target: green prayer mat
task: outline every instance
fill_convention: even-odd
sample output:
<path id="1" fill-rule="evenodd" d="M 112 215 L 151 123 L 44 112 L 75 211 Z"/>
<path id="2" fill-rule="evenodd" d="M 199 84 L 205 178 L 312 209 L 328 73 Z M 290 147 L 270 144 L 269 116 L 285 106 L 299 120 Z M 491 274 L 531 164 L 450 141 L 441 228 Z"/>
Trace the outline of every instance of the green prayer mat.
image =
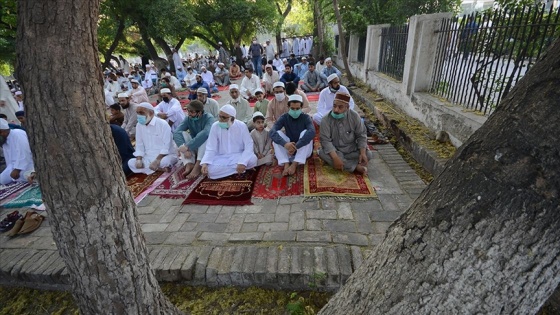
<path id="1" fill-rule="evenodd" d="M 43 202 L 41 192 L 38 186 L 33 186 L 23 192 L 18 196 L 12 200 L 2 206 L 5 208 L 25 208 L 34 205 L 40 206 Z"/>

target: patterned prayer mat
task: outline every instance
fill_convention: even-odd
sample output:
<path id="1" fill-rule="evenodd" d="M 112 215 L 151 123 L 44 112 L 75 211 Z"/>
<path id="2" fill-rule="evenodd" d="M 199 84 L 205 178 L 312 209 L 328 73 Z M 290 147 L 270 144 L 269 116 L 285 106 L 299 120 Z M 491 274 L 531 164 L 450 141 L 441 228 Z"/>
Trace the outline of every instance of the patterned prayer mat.
<path id="1" fill-rule="evenodd" d="M 309 102 L 314 102 L 318 101 L 320 92 L 307 92 L 306 95 L 308 99 Z"/>
<path id="2" fill-rule="evenodd" d="M 249 170 L 240 175 L 236 174 L 217 180 L 213 180 L 206 178 L 202 181 L 196 187 L 185 200 L 183 204 L 225 205 L 252 205 L 251 198 L 253 191 L 253 189 L 258 172 L 257 170 Z"/>
<path id="3" fill-rule="evenodd" d="M 127 185 L 133 195 L 134 199 L 136 203 L 140 202 L 146 195 L 154 189 L 166 179 L 171 173 L 155 172 L 151 175 L 141 174 L 132 174 L 127 177 Z"/>
<path id="4" fill-rule="evenodd" d="M 303 193 L 304 166 L 299 166 L 296 173 L 291 176 L 282 176 L 283 166 L 268 166 L 264 165 L 259 168 L 258 175 L 255 184 L 253 195 L 254 198 L 275 199 L 286 196 L 302 195 Z"/>
<path id="5" fill-rule="evenodd" d="M 149 195 L 156 195 L 162 198 L 172 199 L 179 198 L 186 198 L 200 182 L 203 178 L 202 176 L 198 176 L 197 178 L 190 180 L 187 179 L 182 175 L 186 166 L 182 166 L 173 171 L 169 177 L 154 189 Z"/>
<path id="6" fill-rule="evenodd" d="M 12 200 L 3 205 L 4 208 L 25 208 L 34 205 L 40 206 L 43 202 L 41 192 L 38 185 L 34 185 L 22 192 L 22 193 Z"/>
<path id="7" fill-rule="evenodd" d="M 345 199 L 363 199 L 378 198 L 374 190 L 368 177 L 352 173 L 344 172 L 334 169 L 325 163 L 317 156 L 313 156 L 312 158 L 308 159 L 305 165 L 304 182 L 304 197 L 331 197 Z"/>
<path id="8" fill-rule="evenodd" d="M 1 185 L 0 188 L 0 201 L 3 201 L 9 197 L 26 188 L 29 187 L 29 183 L 25 182 L 14 182 L 7 185 Z"/>

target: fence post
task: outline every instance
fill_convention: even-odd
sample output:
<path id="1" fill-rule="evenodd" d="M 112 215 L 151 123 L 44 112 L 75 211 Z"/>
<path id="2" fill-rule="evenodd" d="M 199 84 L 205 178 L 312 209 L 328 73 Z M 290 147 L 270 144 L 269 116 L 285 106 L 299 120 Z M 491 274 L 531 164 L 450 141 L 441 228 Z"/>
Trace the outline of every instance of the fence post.
<path id="1" fill-rule="evenodd" d="M 348 59 L 349 57 L 349 62 L 357 62 L 359 38 L 355 35 L 351 35 L 350 38 L 350 40 L 348 44 L 349 46 L 349 52 Z"/>
<path id="2" fill-rule="evenodd" d="M 409 23 L 409 29 L 406 52 L 403 77 L 403 91 L 406 95 L 410 95 L 414 92 L 423 91 L 427 91 L 431 81 L 437 47 L 438 33 L 436 33 L 440 26 L 443 19 L 452 18 L 452 13 L 437 13 L 435 14 L 421 15 L 411 16 Z"/>
<path id="3" fill-rule="evenodd" d="M 388 24 L 381 24 L 379 25 L 372 25 L 368 26 L 367 31 L 366 56 L 364 64 L 366 71 L 378 71 L 379 69 L 381 41 L 382 28 L 391 26 Z"/>

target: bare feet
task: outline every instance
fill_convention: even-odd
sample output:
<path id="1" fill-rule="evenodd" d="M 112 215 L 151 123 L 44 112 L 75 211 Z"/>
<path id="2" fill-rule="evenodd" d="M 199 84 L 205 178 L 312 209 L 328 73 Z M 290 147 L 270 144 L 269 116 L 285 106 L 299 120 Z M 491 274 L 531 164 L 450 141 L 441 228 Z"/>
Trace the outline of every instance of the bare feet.
<path id="1" fill-rule="evenodd" d="M 193 169 L 194 165 L 193 163 L 188 163 L 187 165 L 186 163 L 185 169 L 182 175 L 185 176 L 185 177 L 189 175 Z"/>
<path id="2" fill-rule="evenodd" d="M 355 170 L 355 171 L 361 175 L 362 175 L 366 174 L 368 170 L 366 169 L 368 168 L 361 165 L 358 165 Z"/>
<path id="3" fill-rule="evenodd" d="M 290 163 L 285 163 L 284 166 L 283 173 L 282 171 L 282 176 L 287 176 L 289 175 Z"/>
<path id="4" fill-rule="evenodd" d="M 293 162 L 289 168 L 288 171 L 288 175 L 294 175 L 296 172 L 297 168 L 299 164 L 298 162 Z"/>
<path id="5" fill-rule="evenodd" d="M 186 177 L 187 179 L 192 180 L 190 179 L 195 179 L 197 177 L 201 174 L 201 167 L 199 163 L 197 163 L 192 170 Z"/>

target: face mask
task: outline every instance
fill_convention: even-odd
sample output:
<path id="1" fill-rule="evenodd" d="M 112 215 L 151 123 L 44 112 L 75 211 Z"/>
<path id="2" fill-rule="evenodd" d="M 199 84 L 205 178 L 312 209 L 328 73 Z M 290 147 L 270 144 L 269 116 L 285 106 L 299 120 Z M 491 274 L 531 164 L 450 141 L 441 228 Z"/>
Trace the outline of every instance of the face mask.
<path id="1" fill-rule="evenodd" d="M 146 125 L 147 121 L 147 117 L 144 115 L 137 115 L 137 119 L 138 123 L 143 124 L 141 125 Z"/>
<path id="2" fill-rule="evenodd" d="M 289 114 L 292 118 L 296 119 L 300 116 L 302 112 L 301 109 L 297 110 L 293 110 L 291 109 L 289 110 Z"/>
<path id="3" fill-rule="evenodd" d="M 335 93 L 339 90 L 340 86 L 336 87 L 338 88 L 334 88 L 330 86 L 329 85 L 329 90 L 333 93 Z"/>
<path id="4" fill-rule="evenodd" d="M 161 85 L 163 86 L 161 87 L 165 87 L 164 88 L 169 86 L 165 83 Z"/>
<path id="5" fill-rule="evenodd" d="M 339 113 L 341 114 L 334 113 L 332 110 L 331 112 L 331 116 L 335 119 L 341 119 L 345 117 L 345 113 Z"/>
<path id="6" fill-rule="evenodd" d="M 5 145 L 6 139 L 5 137 L 0 135 L 0 145 L 1 147 L 4 143 Z"/>
<path id="7" fill-rule="evenodd" d="M 229 123 L 227 122 L 219 122 L 218 124 L 221 129 L 228 129 L 229 127 Z"/>
<path id="8" fill-rule="evenodd" d="M 255 41 L 252 41 L 253 44 L 257 44 L 257 41 L 253 40 Z"/>
<path id="9" fill-rule="evenodd" d="M 109 80 L 109 83 L 113 83 L 113 80 Z"/>
<path id="10" fill-rule="evenodd" d="M 193 116 L 195 117 L 190 117 L 190 119 L 194 121 L 197 121 L 201 118 L 198 116 Z"/>
<path id="11" fill-rule="evenodd" d="M 286 95 L 283 93 L 277 93 L 279 94 L 275 94 L 275 99 L 278 101 L 282 101 L 284 100 Z"/>
<path id="12" fill-rule="evenodd" d="M 170 100 L 168 97 L 164 97 L 162 98 L 164 102 L 169 103 L 169 99 Z"/>

